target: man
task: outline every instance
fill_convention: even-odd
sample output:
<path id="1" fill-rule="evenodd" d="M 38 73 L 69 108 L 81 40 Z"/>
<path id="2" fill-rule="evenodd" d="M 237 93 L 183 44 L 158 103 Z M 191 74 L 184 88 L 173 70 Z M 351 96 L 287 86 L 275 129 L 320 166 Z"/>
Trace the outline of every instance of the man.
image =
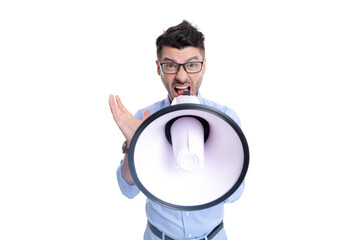
<path id="1" fill-rule="evenodd" d="M 204 35 L 188 22 L 184 21 L 178 25 L 170 28 L 156 39 L 157 52 L 157 59 L 156 61 L 157 71 L 164 85 L 168 92 L 167 98 L 150 106 L 138 111 L 134 116 L 130 114 L 121 102 L 119 96 L 110 96 L 109 103 L 115 121 L 126 138 L 123 148 L 125 156 L 118 169 L 117 174 L 119 186 L 123 194 L 129 198 L 135 197 L 139 192 L 139 188 L 135 185 L 130 173 L 127 152 L 132 138 L 136 130 L 145 119 L 155 112 L 163 108 L 170 106 L 173 99 L 187 91 L 192 95 L 197 96 L 201 104 L 213 107 L 223 112 L 232 118 L 236 123 L 240 125 L 240 121 L 237 116 L 232 110 L 225 106 L 219 105 L 202 97 L 199 92 L 200 87 L 206 70 L 206 63 L 204 41 Z M 224 204 L 237 200 L 243 192 L 244 186 L 243 182 L 240 187 L 224 202 L 212 207 L 206 209 L 186 212 L 167 208 L 156 203 L 149 199 L 146 202 L 146 211 L 148 222 L 144 235 L 144 240 L 175 239 L 205 239 L 222 240 L 227 239 L 226 235 L 222 222 L 224 214 Z"/>

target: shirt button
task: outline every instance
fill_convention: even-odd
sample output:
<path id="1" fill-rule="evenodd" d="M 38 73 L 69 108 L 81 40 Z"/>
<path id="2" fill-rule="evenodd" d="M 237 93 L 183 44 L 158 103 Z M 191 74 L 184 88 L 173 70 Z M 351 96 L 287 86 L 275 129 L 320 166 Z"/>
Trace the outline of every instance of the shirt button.
<path id="1" fill-rule="evenodd" d="M 186 216 L 189 216 L 189 212 L 186 212 Z M 190 235 L 191 235 L 191 234 L 190 233 Z"/>

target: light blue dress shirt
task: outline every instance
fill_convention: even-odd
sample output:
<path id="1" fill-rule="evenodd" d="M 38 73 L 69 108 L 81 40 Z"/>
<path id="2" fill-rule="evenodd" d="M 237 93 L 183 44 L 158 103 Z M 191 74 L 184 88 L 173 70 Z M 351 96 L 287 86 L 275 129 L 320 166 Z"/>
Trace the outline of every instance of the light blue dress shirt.
<path id="1" fill-rule="evenodd" d="M 228 199 L 221 203 L 212 207 L 205 209 L 193 211 L 183 211 L 171 209 L 160 205 L 148 198 L 146 202 L 146 213 L 148 221 L 157 228 L 168 236 L 177 239 L 191 239 L 209 234 L 222 220 L 224 216 L 224 204 L 236 201 L 241 195 L 244 189 L 244 181 L 240 186 Z M 124 179 L 121 173 L 122 160 L 117 172 L 117 176 L 119 187 L 124 195 L 129 198 L 134 198 L 140 191 L 136 185 L 129 185 Z M 212 107 L 226 114 L 230 117 L 240 126 L 240 121 L 235 112 L 226 106 L 220 105 L 201 97 L 200 92 L 197 96 L 201 104 Z M 139 111 L 134 116 L 138 119 L 142 119 L 145 110 L 150 110 L 150 115 L 162 109 L 171 105 L 170 100 L 167 98 Z"/>

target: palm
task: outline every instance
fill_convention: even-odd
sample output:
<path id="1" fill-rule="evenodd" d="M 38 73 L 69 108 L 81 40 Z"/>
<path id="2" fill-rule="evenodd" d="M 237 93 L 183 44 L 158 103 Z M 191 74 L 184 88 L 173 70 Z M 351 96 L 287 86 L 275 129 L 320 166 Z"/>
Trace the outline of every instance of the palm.
<path id="1" fill-rule="evenodd" d="M 129 144 L 134 134 L 137 129 L 145 119 L 149 116 L 150 112 L 149 111 L 145 111 L 144 115 L 142 120 L 139 120 L 134 117 L 125 107 L 122 103 L 118 95 L 115 96 L 115 100 L 113 95 L 110 95 L 109 102 L 110 108 L 114 119 L 116 123 L 122 132 Z"/>

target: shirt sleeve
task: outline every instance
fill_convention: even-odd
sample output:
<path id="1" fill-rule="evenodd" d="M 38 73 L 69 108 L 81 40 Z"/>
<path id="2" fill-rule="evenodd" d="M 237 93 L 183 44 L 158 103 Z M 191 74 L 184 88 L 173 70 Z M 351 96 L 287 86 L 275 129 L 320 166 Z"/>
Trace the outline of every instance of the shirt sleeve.
<path id="1" fill-rule="evenodd" d="M 243 192 L 245 187 L 245 181 L 243 181 L 239 187 L 228 199 L 223 202 L 226 203 L 231 203 L 237 201 L 239 199 Z"/>
<path id="2" fill-rule="evenodd" d="M 122 175 L 121 168 L 123 161 L 124 160 L 122 160 L 117 170 L 117 176 L 118 184 L 123 195 L 130 199 L 134 198 L 140 191 L 137 185 L 129 185 L 125 180 Z"/>
<path id="3" fill-rule="evenodd" d="M 241 129 L 241 122 L 238 116 L 237 115 L 232 109 L 228 108 L 225 110 L 225 114 L 226 114 L 236 122 Z"/>
<path id="4" fill-rule="evenodd" d="M 145 109 L 141 110 L 140 110 L 135 113 L 134 117 L 139 120 L 142 120 L 144 112 L 145 112 Z"/>
<path id="5" fill-rule="evenodd" d="M 123 159 L 120 163 L 120 165 L 117 170 L 116 174 L 119 187 L 123 195 L 130 199 L 131 199 L 138 195 L 140 191 L 136 184 L 132 185 L 129 185 L 122 176 L 121 167 L 123 163 Z M 136 119 L 141 119 L 143 112 L 144 111 L 139 111 L 134 115 Z"/>

